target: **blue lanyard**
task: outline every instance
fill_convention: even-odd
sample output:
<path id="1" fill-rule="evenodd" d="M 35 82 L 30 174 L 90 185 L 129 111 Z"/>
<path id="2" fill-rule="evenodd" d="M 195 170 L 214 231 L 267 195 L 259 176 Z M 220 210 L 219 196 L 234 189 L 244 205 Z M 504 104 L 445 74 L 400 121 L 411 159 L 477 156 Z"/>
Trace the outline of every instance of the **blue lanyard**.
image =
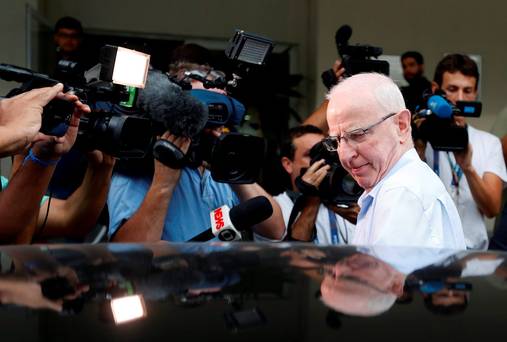
<path id="1" fill-rule="evenodd" d="M 331 210 L 327 209 L 329 217 L 330 227 L 331 237 L 331 241 L 333 245 L 339 244 L 339 237 L 338 232 L 337 221 L 335 213 Z"/>
<path id="2" fill-rule="evenodd" d="M 457 163 L 453 163 L 450 157 L 449 153 L 447 153 L 447 158 L 451 168 L 452 178 L 451 185 L 458 187 L 459 185 L 460 180 L 463 176 L 463 172 L 459 165 Z M 433 169 L 435 173 L 439 176 L 440 176 L 439 171 L 439 152 L 435 150 L 433 152 Z"/>

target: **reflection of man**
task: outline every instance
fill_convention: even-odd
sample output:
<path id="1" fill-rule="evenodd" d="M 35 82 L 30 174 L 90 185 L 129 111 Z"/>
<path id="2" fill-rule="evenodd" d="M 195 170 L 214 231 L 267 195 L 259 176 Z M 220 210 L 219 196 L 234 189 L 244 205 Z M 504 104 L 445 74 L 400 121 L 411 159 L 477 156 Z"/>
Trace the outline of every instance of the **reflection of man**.
<path id="1" fill-rule="evenodd" d="M 403 295 L 403 288 L 405 279 L 405 275 L 381 260 L 366 254 L 357 253 L 329 267 L 325 267 L 325 274 L 321 286 L 322 301 L 328 306 L 340 312 L 352 315 L 363 316 L 370 316 L 377 315 L 389 309 L 394 303 L 397 297 Z"/>
<path id="2" fill-rule="evenodd" d="M 345 244 L 352 240 L 354 229 L 354 224 L 357 217 L 357 206 L 349 209 L 344 209 L 333 206 L 329 208 L 322 204 L 318 194 L 311 195 L 307 194 L 301 195 L 298 191 L 296 184 L 296 179 L 301 173 L 301 169 L 307 169 L 301 179 L 316 189 L 325 177 L 329 167 L 323 160 L 315 162 L 311 167 L 309 153 L 311 148 L 325 137 L 321 130 L 314 126 L 305 125 L 290 129 L 288 135 L 281 148 L 281 164 L 290 177 L 292 187 L 291 191 L 287 191 L 275 197 L 281 208 L 286 226 L 288 225 L 294 207 L 294 201 L 303 203 L 300 215 L 295 218 L 290 230 L 292 239 L 302 241 L 314 241 L 320 244 Z M 332 210 L 341 210 L 340 215 L 335 214 Z"/>
<path id="3" fill-rule="evenodd" d="M 365 191 L 358 202 L 361 208 L 358 219 L 355 235 L 351 243 L 359 245 L 398 245 L 460 249 L 465 248 L 462 228 L 456 208 L 441 182 L 428 166 L 421 161 L 413 146 L 411 135 L 411 114 L 405 107 L 401 92 L 391 79 L 383 75 L 371 73 L 355 75 L 343 81 L 330 91 L 327 118 L 330 130 L 330 136 L 327 140 L 327 149 L 337 151 L 342 165 Z"/>
<path id="4" fill-rule="evenodd" d="M 426 150 L 426 160 L 439 176 L 447 190 L 453 197 L 462 221 L 467 248 L 482 249 L 487 248 L 488 240 L 485 222 L 485 217 L 495 217 L 500 211 L 503 182 L 507 180 L 507 174 L 499 139 L 490 134 L 467 125 L 465 117 L 454 116 L 454 120 L 457 125 L 467 127 L 469 142 L 468 148 L 464 151 L 451 153 L 442 151 L 438 152 L 434 151 L 428 143 Z M 452 54 L 442 59 L 436 68 L 433 85 L 433 90 L 441 89 L 452 103 L 459 101 L 475 101 L 477 97 L 479 75 L 477 66 L 474 61 L 467 56 L 458 54 Z"/>
<path id="5" fill-rule="evenodd" d="M 413 114 L 417 106 L 422 104 L 424 91 L 431 91 L 431 83 L 424 75 L 424 61 L 423 57 L 419 52 L 413 51 L 407 51 L 401 57 L 401 62 L 403 70 L 403 75 L 405 79 L 409 84 L 408 86 L 400 88 L 405 101 L 407 109 L 408 108 Z"/>

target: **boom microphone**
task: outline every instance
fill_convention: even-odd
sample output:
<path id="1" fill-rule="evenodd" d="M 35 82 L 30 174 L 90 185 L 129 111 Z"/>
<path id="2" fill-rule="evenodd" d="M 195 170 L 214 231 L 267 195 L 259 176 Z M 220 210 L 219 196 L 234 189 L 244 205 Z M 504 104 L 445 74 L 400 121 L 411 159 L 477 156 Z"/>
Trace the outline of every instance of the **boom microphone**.
<path id="1" fill-rule="evenodd" d="M 214 210 L 210 214 L 212 226 L 208 229 L 188 241 L 208 241 L 216 237 L 223 241 L 234 241 L 242 239 L 241 231 L 249 230 L 252 226 L 265 220 L 271 216 L 273 212 L 271 204 L 267 198 L 263 196 L 259 196 L 248 200 L 230 209 L 225 205 Z"/>
<path id="2" fill-rule="evenodd" d="M 161 134 L 167 130 L 176 136 L 192 138 L 198 134 L 204 127 L 208 118 L 208 111 L 207 107 L 177 85 L 169 80 L 168 76 L 157 70 L 150 70 L 148 74 L 147 80 L 145 88 L 140 90 L 137 102 L 137 107 L 145 112 L 155 121 L 162 125 L 156 133 Z"/>

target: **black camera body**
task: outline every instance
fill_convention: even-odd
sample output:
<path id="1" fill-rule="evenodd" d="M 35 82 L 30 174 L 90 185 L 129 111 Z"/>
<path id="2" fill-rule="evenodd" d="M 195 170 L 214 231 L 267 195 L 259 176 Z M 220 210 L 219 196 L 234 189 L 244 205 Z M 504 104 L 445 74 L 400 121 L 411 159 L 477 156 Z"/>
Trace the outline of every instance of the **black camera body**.
<path id="1" fill-rule="evenodd" d="M 142 113 L 134 113 L 130 115 L 101 110 L 94 111 L 81 117 L 76 145 L 85 150 L 99 149 L 115 157 L 142 158 L 150 147 L 152 140 L 152 125 L 150 120 L 144 117 Z M 112 71 L 116 57 L 116 47 L 106 45 L 101 50 L 101 59 L 99 64 L 84 73 L 82 68 L 75 63 L 67 61 L 60 61 L 57 67 L 60 75 L 65 75 L 65 79 L 73 81 L 64 84 L 64 91 L 71 91 L 79 97 L 81 101 L 88 104 L 94 109 L 96 103 L 101 102 L 116 104 L 131 100 L 132 92 L 125 86 L 112 82 Z M 6 64 L 0 64 L 0 78 L 21 83 L 21 86 L 10 91 L 7 97 L 11 97 L 36 88 L 52 86 L 62 81 L 53 79 L 46 75 L 38 73 L 28 69 Z M 63 136 L 69 126 L 74 108 L 73 104 L 59 99 L 54 99 L 44 107 L 40 132 L 48 135 Z M 100 79 L 104 76 L 108 79 Z"/>
<path id="2" fill-rule="evenodd" d="M 381 74 L 389 75 L 389 63 L 386 61 L 377 59 L 383 52 L 382 48 L 364 44 L 349 45 L 349 40 L 352 34 L 352 28 L 348 25 L 342 25 L 336 32 L 335 37 L 335 41 L 338 53 L 342 61 L 342 65 L 345 70 L 345 76 L 350 76 L 361 73 L 372 72 L 383 73 Z M 323 72 L 321 76 L 324 85 L 329 89 L 338 83 L 338 80 L 333 69 L 330 69 Z"/>
<path id="3" fill-rule="evenodd" d="M 449 102 L 441 93 L 431 95 L 426 99 L 427 108 L 418 111 L 414 117 L 415 119 L 424 117 L 425 119 L 414 133 L 414 138 L 423 140 L 429 142 L 434 150 L 445 151 L 461 151 L 467 148 L 469 141 L 468 132 L 466 127 L 459 126 L 455 123 L 454 116 L 475 117 L 479 117 L 482 110 L 482 106 L 481 102 L 475 101 L 458 101 L 455 105 Z"/>
<path id="4" fill-rule="evenodd" d="M 349 206 L 356 203 L 363 191 L 363 190 L 352 177 L 343 167 L 340 162 L 337 152 L 328 151 L 323 142 L 319 142 L 312 147 L 309 153 L 311 158 L 310 165 L 311 165 L 320 160 L 324 159 L 326 164 L 330 166 L 330 168 L 325 177 L 318 188 L 318 195 L 324 204 L 335 205 Z M 307 170 L 302 170 L 303 174 Z"/>

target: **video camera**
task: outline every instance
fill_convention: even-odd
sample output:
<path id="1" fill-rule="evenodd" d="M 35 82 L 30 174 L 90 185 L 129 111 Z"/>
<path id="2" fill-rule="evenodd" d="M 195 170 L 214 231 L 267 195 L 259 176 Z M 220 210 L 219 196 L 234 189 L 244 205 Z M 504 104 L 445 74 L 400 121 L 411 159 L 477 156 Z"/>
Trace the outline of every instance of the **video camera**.
<path id="1" fill-rule="evenodd" d="M 457 101 L 456 106 L 447 100 L 442 93 L 438 93 L 427 96 L 426 103 L 426 108 L 420 110 L 413 116 L 413 120 L 420 118 L 425 119 L 415 131 L 414 136 L 415 139 L 421 139 L 430 142 L 434 150 L 447 151 L 460 151 L 466 149 L 469 142 L 467 128 L 455 124 L 454 116 L 475 117 L 480 117 L 482 106 L 481 102 L 475 101 Z"/>
<path id="2" fill-rule="evenodd" d="M 264 139 L 258 137 L 236 133 L 223 134 L 218 138 L 214 138 L 209 134 L 202 132 L 197 136 L 192 138 L 192 145 L 186 155 L 173 144 L 165 140 L 160 140 L 155 143 L 153 152 L 155 157 L 164 164 L 174 168 L 181 168 L 185 166 L 197 167 L 203 163 L 208 164 L 214 181 L 235 184 L 243 184 L 256 182 L 260 174 L 266 148 Z M 226 56 L 235 64 L 234 72 L 231 80 L 227 80 L 224 73 L 210 68 L 205 72 L 197 70 L 186 71 L 183 80 L 176 82 L 184 88 L 190 89 L 189 79 L 202 82 L 205 89 L 191 89 L 190 95 L 204 103 L 208 110 L 208 117 L 206 128 L 211 129 L 229 124 L 238 125 L 245 112 L 244 106 L 238 101 L 227 95 L 207 90 L 213 88 L 224 89 L 238 86 L 238 82 L 248 74 L 253 67 L 264 65 L 273 48 L 272 40 L 240 30 L 236 30 L 225 51 Z"/>
<path id="3" fill-rule="evenodd" d="M 273 42 L 269 39 L 261 36 L 236 29 L 235 33 L 229 41 L 229 45 L 225 48 L 225 54 L 228 59 L 234 63 L 234 71 L 230 80 L 226 80 L 226 75 L 222 72 L 210 69 L 204 72 L 196 70 L 185 72 L 185 77 L 182 81 L 187 83 L 191 79 L 200 81 L 206 89 L 216 88 L 220 89 L 233 88 L 237 87 L 240 80 L 245 77 L 256 67 L 263 66 L 273 50 Z M 188 85 L 184 86 L 188 89 L 192 88 Z"/>
<path id="4" fill-rule="evenodd" d="M 65 83 L 63 91 L 72 91 L 84 102 L 93 107 L 94 103 L 101 101 L 116 103 L 134 102 L 132 96 L 134 89 L 144 87 L 149 64 L 150 56 L 140 52 L 120 47 L 106 45 L 101 49 L 100 58 L 100 63 L 84 73 L 81 78 L 84 83 L 75 82 L 71 85 Z M 80 119 L 78 136 L 76 145 L 88 150 L 98 149 L 117 157 L 143 157 L 150 146 L 152 139 L 152 123 L 140 113 L 129 115 L 107 112 L 93 111 Z M 28 69 L 6 64 L 0 64 L 0 78 L 21 83 L 21 86 L 10 91 L 7 97 L 11 97 L 36 88 L 52 86 L 60 82 L 59 81 Z M 48 135 L 63 136 L 66 132 L 74 109 L 72 104 L 64 100 L 54 99 L 43 109 L 41 132 Z M 61 61 L 58 66 L 68 74 L 80 72 L 80 68 L 74 63 L 66 61 Z"/>
<path id="5" fill-rule="evenodd" d="M 342 166 L 337 153 L 328 151 L 328 150 L 321 140 L 311 148 L 309 153 L 311 158 L 310 165 L 320 160 L 324 159 L 326 164 L 331 166 L 325 177 L 318 188 L 317 194 L 321 199 L 324 204 L 344 206 L 346 207 L 356 203 L 363 191 L 363 190 L 352 177 Z M 296 184 L 302 193 L 306 193 L 307 184 L 302 182 L 301 175 L 296 180 Z M 302 169 L 302 174 L 306 173 L 306 169 Z"/>
<path id="6" fill-rule="evenodd" d="M 348 25 L 343 25 L 335 32 L 335 41 L 338 53 L 342 61 L 342 65 L 345 70 L 345 76 L 350 76 L 361 73 L 370 72 L 375 72 L 389 75 L 389 62 L 382 60 L 378 60 L 378 58 L 383 52 L 382 48 L 369 45 L 362 45 L 358 44 L 354 45 L 349 45 L 349 40 L 352 34 L 352 28 Z M 338 80 L 333 69 L 330 69 L 323 72 L 321 76 L 324 85 L 329 89 L 338 83 Z"/>

